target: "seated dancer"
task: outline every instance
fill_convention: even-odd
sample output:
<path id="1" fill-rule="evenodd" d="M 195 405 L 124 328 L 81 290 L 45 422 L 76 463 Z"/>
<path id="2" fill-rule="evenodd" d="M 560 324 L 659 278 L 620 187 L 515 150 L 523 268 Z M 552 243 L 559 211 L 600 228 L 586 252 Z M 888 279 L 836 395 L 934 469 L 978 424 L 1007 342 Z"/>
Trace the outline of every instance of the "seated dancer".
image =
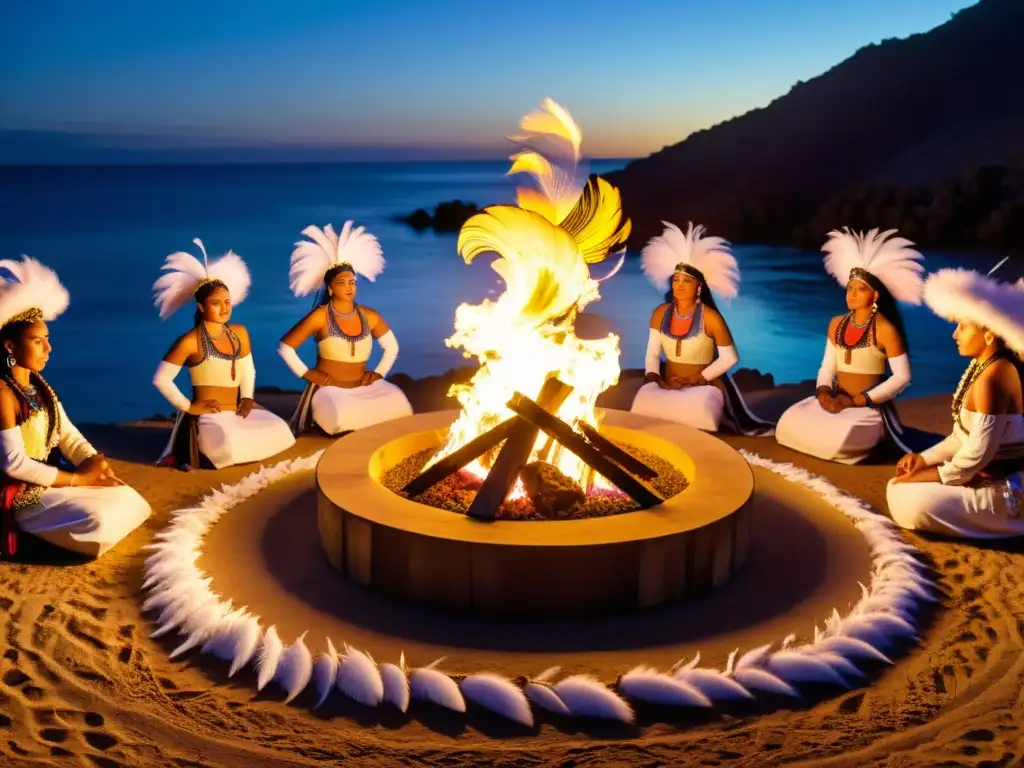
<path id="1" fill-rule="evenodd" d="M 3 531 L 2 554 L 8 557 L 17 554 L 17 532 L 30 533 L 57 546 L 93 557 L 103 555 L 142 523 L 151 513 L 150 505 L 133 489 L 120 481 L 105 460 L 74 426 L 52 388 L 41 375 L 52 352 L 46 321 L 52 321 L 68 307 L 69 295 L 54 272 L 33 259 L 25 258 L 20 262 L 5 260 L 0 263 L 15 279 L 0 278 L 0 342 L 3 346 L 0 368 L 0 511 Z M 49 461 L 56 450 L 65 461 L 64 469 Z"/>
<path id="2" fill-rule="evenodd" d="M 901 237 L 889 238 L 896 230 L 881 232 L 874 228 L 865 235 L 845 229 L 841 232 L 833 230 L 823 248 L 825 270 L 846 288 L 847 313 L 833 318 L 828 329 L 823 360 L 817 375 L 817 395 L 801 400 L 784 412 L 776 428 L 776 440 L 782 445 L 818 458 L 849 464 L 861 462 L 888 435 L 902 451 L 907 452 L 893 399 L 911 383 L 909 352 L 903 322 L 896 301 L 920 305 L 923 279 L 922 255 L 910 247 L 913 243 Z M 884 380 L 887 362 L 892 375 Z"/>
<path id="3" fill-rule="evenodd" d="M 324 229 L 310 225 L 302 233 L 310 239 L 297 242 L 291 258 L 290 287 L 297 297 L 317 293 L 314 308 L 282 338 L 278 351 L 294 375 L 308 381 L 291 421 L 292 430 L 297 435 L 309 429 L 314 423 L 330 436 L 412 414 L 412 408 L 404 393 L 396 386 L 384 380 L 396 360 L 399 348 L 395 335 L 378 312 L 355 303 L 357 274 L 373 281 L 383 271 L 384 261 L 379 241 L 364 229 L 347 220 L 339 234 L 329 224 Z M 308 369 L 295 350 L 311 336 L 316 338 L 318 351 L 316 368 Z M 384 354 L 374 370 L 365 370 L 376 337 Z"/>
<path id="4" fill-rule="evenodd" d="M 631 408 L 632 412 L 673 421 L 710 432 L 718 431 L 723 418 L 732 429 L 747 435 L 771 434 L 772 424 L 755 417 L 749 410 L 729 374 L 739 360 L 728 326 L 715 305 L 712 289 L 725 298 L 735 298 L 740 275 L 737 263 L 726 241 L 719 237 L 703 237 L 704 228 L 690 224 L 685 234 L 675 225 L 663 221 L 666 227 L 663 234 L 652 239 L 642 252 L 641 267 L 656 288 L 663 289 L 672 281 L 664 302 L 652 313 L 645 365 L 645 383 L 638 391 Z M 666 357 L 665 375 L 661 373 L 661 353 Z"/>
<path id="5" fill-rule="evenodd" d="M 924 286 L 924 300 L 937 315 L 958 324 L 953 334 L 959 354 L 972 359 L 957 388 L 952 404 L 953 426 L 950 436 L 919 454 L 908 453 L 897 464 L 897 476 L 888 484 L 887 497 L 891 518 L 902 527 L 967 538 L 1000 538 L 1024 534 L 1024 365 L 1024 279 L 1012 285 L 972 271 L 945 269 L 931 275 Z"/>
<path id="6" fill-rule="evenodd" d="M 152 383 L 179 412 L 168 444 L 158 463 L 185 469 L 219 468 L 266 459 L 291 447 L 296 442 L 284 419 L 258 406 L 253 399 L 256 377 L 249 336 L 245 326 L 228 323 L 233 309 L 245 299 L 251 282 L 247 266 L 238 255 L 230 252 L 210 263 L 200 239 L 193 240 L 203 253 L 203 262 L 182 251 L 168 256 L 162 269 L 169 271 L 153 284 L 161 319 L 165 319 L 190 302 L 196 305 L 193 328 L 178 337 L 159 365 Z M 193 390 L 191 401 L 173 383 L 183 365 L 187 366 Z"/>

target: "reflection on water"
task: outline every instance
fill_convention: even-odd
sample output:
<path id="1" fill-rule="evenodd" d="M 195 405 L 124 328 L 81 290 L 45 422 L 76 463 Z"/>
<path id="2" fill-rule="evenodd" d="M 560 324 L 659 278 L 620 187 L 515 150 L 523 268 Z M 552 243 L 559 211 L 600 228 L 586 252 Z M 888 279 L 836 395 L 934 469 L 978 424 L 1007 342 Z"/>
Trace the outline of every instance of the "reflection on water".
<path id="1" fill-rule="evenodd" d="M 467 267 L 456 254 L 454 234 L 416 233 L 393 218 L 452 198 L 483 204 L 513 201 L 515 180 L 505 177 L 506 163 L 395 164 L 158 167 L 150 168 L 0 168 L 0 258 L 29 254 L 55 267 L 72 295 L 71 309 L 50 329 L 55 352 L 47 372 L 76 420 L 118 420 L 171 410 L 150 383 L 154 368 L 175 337 L 192 325 L 189 310 L 161 324 L 152 305 L 151 286 L 167 253 L 193 249 L 191 238 L 201 237 L 212 255 L 232 249 L 247 259 L 254 279 L 249 299 L 236 310 L 235 319 L 251 329 L 259 384 L 295 388 L 300 385 L 276 355 L 277 340 L 310 308 L 309 299 L 295 299 L 288 290 L 288 258 L 304 226 L 355 219 L 381 239 L 388 267 L 376 283 L 360 282 L 359 300 L 381 312 L 397 333 L 401 348 L 396 370 L 420 377 L 468 362 L 443 342 L 452 332 L 455 308 L 462 302 L 478 302 L 498 290 L 497 277 L 484 261 Z M 823 272 L 820 252 L 743 245 L 735 250 L 743 273 L 739 298 L 722 306 L 745 366 L 771 372 L 779 383 L 815 377 L 830 316 L 844 311 L 844 291 Z M 617 276 L 602 284 L 602 299 L 587 310 L 605 316 L 621 336 L 622 367 L 642 367 L 650 314 L 662 296 L 645 281 L 634 253 Z M 963 368 L 950 338 L 952 327 L 921 307 L 905 312 L 913 357 L 915 395 L 952 390 Z M 959 264 L 969 257 L 927 253 L 929 269 Z M 595 160 L 590 170 L 601 173 L 622 164 Z M 299 352 L 310 365 L 315 355 L 312 343 Z M 985 269 L 996 260 L 986 256 L 974 261 Z"/>

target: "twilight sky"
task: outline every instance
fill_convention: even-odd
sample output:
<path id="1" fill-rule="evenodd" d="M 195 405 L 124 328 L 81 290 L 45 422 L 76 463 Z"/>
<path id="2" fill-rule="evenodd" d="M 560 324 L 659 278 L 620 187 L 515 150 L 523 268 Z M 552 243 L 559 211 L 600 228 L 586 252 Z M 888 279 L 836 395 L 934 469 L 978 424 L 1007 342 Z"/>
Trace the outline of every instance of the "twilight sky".
<path id="1" fill-rule="evenodd" d="M 693 0 L 464 2 L 455 0 L 3 0 L 0 13 L 0 164 L 53 150 L 203 148 L 214 151 L 254 145 L 314 149 L 345 146 L 365 156 L 504 156 L 517 119 L 549 96 L 566 106 L 583 128 L 585 153 L 593 158 L 642 156 L 784 94 L 796 81 L 811 79 L 870 43 L 930 30 L 975 0 Z M 74 134 L 54 139 L 52 131 Z"/>

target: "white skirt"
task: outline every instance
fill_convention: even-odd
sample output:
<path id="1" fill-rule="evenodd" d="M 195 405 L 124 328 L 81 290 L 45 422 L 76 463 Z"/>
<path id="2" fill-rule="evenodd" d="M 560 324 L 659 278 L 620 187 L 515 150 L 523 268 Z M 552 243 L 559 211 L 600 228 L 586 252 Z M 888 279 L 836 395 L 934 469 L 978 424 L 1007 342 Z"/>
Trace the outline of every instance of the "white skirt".
<path id="1" fill-rule="evenodd" d="M 369 385 L 351 388 L 333 387 L 319 387 L 312 396 L 311 406 L 313 421 L 329 435 L 363 428 L 385 421 L 412 415 L 413 410 L 403 391 L 392 383 L 380 379 Z"/>
<path id="2" fill-rule="evenodd" d="M 1015 505 L 1012 511 L 1003 492 L 1006 483 L 973 487 L 947 485 L 937 482 L 907 483 L 894 483 L 890 481 L 887 487 L 887 501 L 891 518 L 904 529 L 934 532 L 949 536 L 977 539 L 1003 538 L 1024 535 L 1024 510 Z M 1016 473 L 1017 484 L 1024 482 L 1024 473 Z"/>
<path id="3" fill-rule="evenodd" d="M 218 469 L 238 464 L 261 461 L 288 449 L 295 444 L 295 438 L 286 422 L 274 413 L 264 409 L 254 408 L 246 418 L 242 418 L 233 411 L 199 415 L 197 426 L 199 451 Z"/>
<path id="4" fill-rule="evenodd" d="M 42 494 L 38 503 L 15 512 L 15 518 L 20 529 L 59 547 L 93 557 L 101 556 L 138 527 L 151 513 L 150 504 L 129 485 L 108 487 L 73 487 L 47 488 Z"/>
<path id="5" fill-rule="evenodd" d="M 881 413 L 876 409 L 851 407 L 835 414 L 825 411 L 818 402 L 815 395 L 798 402 L 784 412 L 775 428 L 775 437 L 779 444 L 805 454 L 826 460 L 847 464 L 855 464 L 864 459 L 885 437 L 886 433 Z"/>
<path id="6" fill-rule="evenodd" d="M 631 411 L 638 414 L 674 422 L 709 432 L 717 432 L 721 423 L 724 407 L 724 396 L 718 388 L 712 385 L 704 385 L 673 390 L 660 388 L 656 382 L 650 382 L 640 387 L 631 406 Z"/>

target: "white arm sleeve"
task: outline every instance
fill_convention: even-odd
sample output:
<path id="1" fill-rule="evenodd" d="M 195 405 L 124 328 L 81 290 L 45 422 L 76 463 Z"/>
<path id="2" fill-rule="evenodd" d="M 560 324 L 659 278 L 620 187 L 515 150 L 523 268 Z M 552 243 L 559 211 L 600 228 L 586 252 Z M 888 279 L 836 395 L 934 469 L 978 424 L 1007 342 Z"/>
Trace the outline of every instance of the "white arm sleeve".
<path id="1" fill-rule="evenodd" d="M 154 376 L 153 383 L 157 390 L 178 410 L 185 412 L 191 407 L 191 401 L 174 385 L 174 380 L 182 367 L 165 361 L 161 361 Z"/>
<path id="2" fill-rule="evenodd" d="M 63 456 L 76 467 L 84 461 L 97 453 L 95 449 L 84 437 L 67 416 L 62 403 L 58 403 L 61 428 L 58 446 Z"/>
<path id="3" fill-rule="evenodd" d="M 660 330 L 651 328 L 645 357 L 645 374 L 660 374 L 661 353 L 662 351 Z"/>
<path id="4" fill-rule="evenodd" d="M 256 375 L 253 357 L 251 353 L 237 360 L 237 366 L 239 375 L 240 397 L 245 398 L 252 399 L 254 394 Z"/>
<path id="5" fill-rule="evenodd" d="M 997 452 L 999 445 L 998 435 L 1002 433 L 1005 415 L 980 414 L 970 432 L 967 441 L 961 444 L 953 457 L 938 466 L 938 473 L 943 485 L 964 485 L 989 464 Z"/>
<path id="6" fill-rule="evenodd" d="M 717 359 L 702 370 L 701 374 L 705 380 L 709 382 L 725 374 L 739 362 L 739 357 L 733 345 L 730 345 L 722 347 L 718 347 L 718 355 Z"/>
<path id="7" fill-rule="evenodd" d="M 23 439 L 20 427 L 14 427 L 0 431 L 0 462 L 2 471 L 10 477 L 23 482 L 45 487 L 51 486 L 56 482 L 59 469 L 28 457 L 25 453 Z"/>
<path id="8" fill-rule="evenodd" d="M 377 339 L 383 350 L 383 356 L 374 371 L 382 377 L 386 377 L 394 364 L 397 358 L 399 347 L 398 343 L 393 331 L 389 331 Z"/>
<path id="9" fill-rule="evenodd" d="M 897 357 L 891 358 L 888 361 L 892 371 L 892 375 L 866 392 L 874 404 L 883 403 L 896 397 L 911 383 L 911 371 L 909 357 L 906 353 Z"/>
<path id="10" fill-rule="evenodd" d="M 302 361 L 299 357 L 296 350 L 282 341 L 278 347 L 278 353 L 292 372 L 299 378 L 303 378 L 305 374 L 309 369 Z"/>
<path id="11" fill-rule="evenodd" d="M 837 362 L 836 347 L 830 338 L 826 342 L 825 350 L 816 381 L 816 387 L 822 387 L 833 388 L 837 369 Z"/>
<path id="12" fill-rule="evenodd" d="M 920 454 L 928 466 L 933 466 L 951 460 L 960 447 L 960 442 L 955 434 L 949 434 L 945 439 L 923 451 Z"/>

